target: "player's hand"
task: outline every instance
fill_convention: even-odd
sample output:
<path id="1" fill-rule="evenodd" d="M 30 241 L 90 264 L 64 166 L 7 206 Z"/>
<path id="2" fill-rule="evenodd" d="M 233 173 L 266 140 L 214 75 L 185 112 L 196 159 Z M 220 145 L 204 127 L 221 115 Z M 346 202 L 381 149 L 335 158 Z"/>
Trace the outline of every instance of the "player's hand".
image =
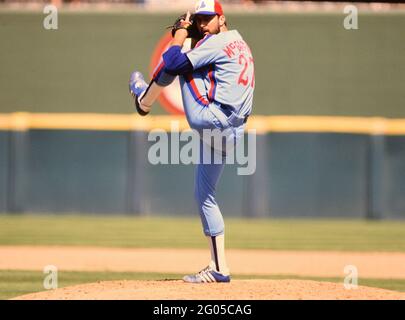
<path id="1" fill-rule="evenodd" d="M 177 31 L 180 31 L 179 32 L 178 35 L 182 37 L 185 35 L 188 38 L 196 39 L 197 41 L 203 38 L 203 36 L 198 30 L 198 28 L 194 19 L 194 14 L 191 14 L 188 10 L 188 12 L 183 14 L 177 18 L 173 24 L 173 25 L 167 27 L 167 29 L 171 29 L 171 33 L 173 38 L 174 38 Z M 181 31 L 178 30 L 184 30 L 185 31 Z"/>
<path id="2" fill-rule="evenodd" d="M 188 31 L 192 24 L 190 21 L 190 17 L 191 15 L 189 11 L 188 11 L 184 19 L 181 19 L 178 24 L 178 27 L 176 28 L 173 36 L 175 37 L 176 35 L 181 33 L 181 36 L 179 37 L 183 38 L 183 35 L 186 39 L 188 36 Z"/>
<path id="3" fill-rule="evenodd" d="M 190 11 L 187 11 L 187 13 L 185 19 L 181 19 L 180 22 L 180 27 L 183 28 L 188 29 L 192 24 L 192 22 L 190 20 L 191 15 Z"/>

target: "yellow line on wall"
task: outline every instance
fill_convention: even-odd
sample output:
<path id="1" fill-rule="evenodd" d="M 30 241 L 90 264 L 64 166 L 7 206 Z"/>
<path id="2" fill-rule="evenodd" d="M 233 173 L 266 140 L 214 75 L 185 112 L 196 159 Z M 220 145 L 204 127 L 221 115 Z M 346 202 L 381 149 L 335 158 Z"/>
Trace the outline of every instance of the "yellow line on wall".
<path id="1" fill-rule="evenodd" d="M 0 114 L 0 130 L 19 131 L 26 131 L 32 129 L 73 130 L 137 131 L 163 130 L 168 131 L 181 131 L 189 129 L 185 116 L 159 115 L 142 117 L 136 114 L 125 115 L 117 114 L 92 114 L 26 113 L 12 113 L 8 114 Z M 250 116 L 246 129 L 254 129 L 260 134 L 271 132 L 326 132 L 335 133 L 397 135 L 405 135 L 405 119 L 392 119 L 372 117 L 304 116 Z"/>
<path id="2" fill-rule="evenodd" d="M 349 117 L 327 116 L 257 116 L 252 119 L 249 124 L 252 127 L 260 128 L 260 132 L 321 132 L 342 133 L 383 135 L 405 135 L 405 119 L 391 119 L 375 117 Z"/>

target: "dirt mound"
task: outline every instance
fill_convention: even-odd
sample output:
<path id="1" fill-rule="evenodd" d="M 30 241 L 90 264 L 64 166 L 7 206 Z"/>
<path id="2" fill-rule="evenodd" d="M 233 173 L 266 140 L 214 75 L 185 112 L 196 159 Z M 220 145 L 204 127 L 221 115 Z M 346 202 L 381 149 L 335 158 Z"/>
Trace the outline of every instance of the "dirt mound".
<path id="1" fill-rule="evenodd" d="M 176 299 L 197 300 L 202 299 L 225 300 L 234 300 L 239 299 L 243 300 L 256 299 L 261 300 L 284 299 L 303 299 L 307 300 L 318 299 L 382 299 L 405 300 L 405 293 L 360 286 L 356 289 L 346 290 L 342 283 L 337 283 L 296 280 L 236 280 L 226 284 L 189 284 L 179 280 L 165 280 L 163 281 L 110 281 L 79 285 L 26 295 L 15 298 L 25 300 L 133 300 L 155 300 Z"/>

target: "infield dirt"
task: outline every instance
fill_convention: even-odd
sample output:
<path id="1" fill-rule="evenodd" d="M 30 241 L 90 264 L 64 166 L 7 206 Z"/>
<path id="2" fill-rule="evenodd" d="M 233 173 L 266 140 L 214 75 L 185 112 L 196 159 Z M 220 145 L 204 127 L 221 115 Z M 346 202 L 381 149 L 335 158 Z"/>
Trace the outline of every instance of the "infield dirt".
<path id="1" fill-rule="evenodd" d="M 347 300 L 354 299 L 359 300 L 378 299 L 405 300 L 405 293 L 360 286 L 356 289 L 350 290 L 345 289 L 343 284 L 302 280 L 261 280 L 236 280 L 226 284 L 189 284 L 179 280 L 147 281 L 112 281 L 73 286 L 55 290 L 25 295 L 15 298 L 22 300 L 68 300 L 72 299 L 79 300 L 164 300 L 168 299 L 205 300 L 247 300 L 251 299 L 264 300 L 275 300 L 279 299 L 288 300 L 319 300 L 323 299 L 334 300 Z"/>

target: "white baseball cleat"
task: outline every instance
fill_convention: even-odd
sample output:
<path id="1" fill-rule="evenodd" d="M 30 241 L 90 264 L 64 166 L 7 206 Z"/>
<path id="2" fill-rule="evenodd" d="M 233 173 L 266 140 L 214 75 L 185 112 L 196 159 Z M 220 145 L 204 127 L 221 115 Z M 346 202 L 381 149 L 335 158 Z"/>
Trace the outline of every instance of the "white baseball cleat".
<path id="1" fill-rule="evenodd" d="M 231 277 L 228 275 L 224 275 L 211 268 L 212 267 L 208 266 L 196 274 L 194 275 L 187 275 L 183 277 L 183 281 L 190 283 L 211 283 L 220 282 L 227 283 L 231 281 Z"/>

